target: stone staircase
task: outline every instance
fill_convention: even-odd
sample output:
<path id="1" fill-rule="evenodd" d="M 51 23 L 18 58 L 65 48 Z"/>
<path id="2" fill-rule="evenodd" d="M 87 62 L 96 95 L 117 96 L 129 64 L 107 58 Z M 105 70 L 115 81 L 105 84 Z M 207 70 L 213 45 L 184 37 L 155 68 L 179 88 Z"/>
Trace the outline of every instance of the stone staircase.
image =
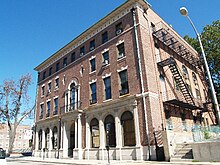
<path id="1" fill-rule="evenodd" d="M 170 161 L 173 162 L 178 162 L 183 161 L 192 162 L 193 158 L 192 148 L 191 144 L 185 143 L 181 143 L 183 144 L 177 144 L 175 149 L 174 152 L 175 153 L 174 156 L 171 157 Z"/>

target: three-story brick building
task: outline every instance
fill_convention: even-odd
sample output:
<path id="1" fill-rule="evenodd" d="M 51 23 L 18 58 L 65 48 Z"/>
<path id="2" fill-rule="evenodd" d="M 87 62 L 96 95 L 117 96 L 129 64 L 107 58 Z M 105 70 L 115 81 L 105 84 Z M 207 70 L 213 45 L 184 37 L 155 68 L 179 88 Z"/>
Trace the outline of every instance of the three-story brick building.
<path id="1" fill-rule="evenodd" d="M 106 146 L 109 146 L 110 159 L 122 160 L 129 159 L 145 160 L 150 157 L 155 159 L 155 144 L 162 144 L 164 139 L 160 139 L 154 132 L 173 130 L 179 137 L 176 142 L 192 141 L 191 131 L 187 129 L 197 123 L 214 124 L 214 119 L 210 117 L 211 112 L 204 106 L 207 101 L 207 88 L 204 78 L 204 73 L 199 62 L 199 54 L 152 10 L 148 3 L 143 0 L 129 0 L 124 3 L 47 59 L 34 69 L 38 72 L 38 81 L 36 111 L 35 122 L 36 126 L 34 155 L 40 157 L 44 154 L 48 157 L 72 157 L 76 159 L 107 159 Z"/>

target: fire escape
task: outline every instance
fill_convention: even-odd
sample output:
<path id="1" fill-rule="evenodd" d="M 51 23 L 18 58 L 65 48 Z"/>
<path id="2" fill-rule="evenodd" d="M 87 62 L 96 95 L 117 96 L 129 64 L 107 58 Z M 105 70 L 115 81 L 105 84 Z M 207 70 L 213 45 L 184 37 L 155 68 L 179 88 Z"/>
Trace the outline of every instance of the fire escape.
<path id="1" fill-rule="evenodd" d="M 158 66 L 163 67 L 168 66 L 172 74 L 174 79 L 180 90 L 185 100 L 174 99 L 168 100 L 165 103 L 176 105 L 185 108 L 194 110 L 195 109 L 203 109 L 203 105 L 201 104 L 198 105 L 195 101 L 190 90 L 189 90 L 184 78 L 178 68 L 175 58 L 181 58 L 197 69 L 197 72 L 202 80 L 204 80 L 203 71 L 201 70 L 200 63 L 200 59 L 191 53 L 191 49 L 187 44 L 182 42 L 180 38 L 171 30 L 169 29 L 172 29 L 161 22 L 155 27 L 153 34 L 154 40 L 157 45 L 170 52 L 171 52 L 171 56 L 158 63 Z"/>

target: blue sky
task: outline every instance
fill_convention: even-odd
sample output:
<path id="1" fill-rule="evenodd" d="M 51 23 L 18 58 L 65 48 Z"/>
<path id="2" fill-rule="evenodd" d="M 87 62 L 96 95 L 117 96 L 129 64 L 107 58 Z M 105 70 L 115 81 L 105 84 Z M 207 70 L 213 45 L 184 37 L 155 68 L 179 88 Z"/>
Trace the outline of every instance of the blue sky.
<path id="1" fill-rule="evenodd" d="M 34 103 L 36 90 L 37 74 L 33 69 L 39 64 L 66 44 L 103 17 L 125 1 L 125 0 L 60 0 L 0 0 L 0 57 L 1 61 L 0 68 L 0 85 L 6 79 L 18 79 L 22 74 L 31 73 L 33 77 L 33 83 L 30 88 L 30 92 L 31 100 L 30 104 Z M 204 26 L 220 18 L 220 13 L 219 8 L 220 4 L 220 0 L 148 0 L 154 11 L 160 15 L 167 23 L 171 24 L 178 33 L 183 36 L 187 34 L 193 37 L 195 37 L 193 30 L 186 18 L 182 17 L 179 13 L 179 8 L 185 6 L 188 8 L 189 14 L 199 32 L 201 32 Z"/>

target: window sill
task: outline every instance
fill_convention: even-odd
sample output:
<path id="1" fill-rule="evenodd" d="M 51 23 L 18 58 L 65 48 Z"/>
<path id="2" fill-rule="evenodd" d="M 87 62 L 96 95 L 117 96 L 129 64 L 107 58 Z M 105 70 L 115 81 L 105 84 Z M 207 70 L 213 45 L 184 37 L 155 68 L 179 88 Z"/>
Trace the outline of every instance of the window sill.
<path id="1" fill-rule="evenodd" d="M 105 103 L 106 102 L 112 101 L 112 99 L 110 99 L 102 101 Z"/>
<path id="2" fill-rule="evenodd" d="M 119 98 L 125 97 L 131 95 L 128 93 L 122 95 L 120 95 Z"/>
<path id="3" fill-rule="evenodd" d="M 119 62 L 124 61 L 126 58 L 126 56 L 124 56 L 119 58 L 118 57 L 117 62 Z"/>
<path id="4" fill-rule="evenodd" d="M 91 76 L 91 74 L 95 74 L 96 72 L 96 70 L 89 73 Z"/>

